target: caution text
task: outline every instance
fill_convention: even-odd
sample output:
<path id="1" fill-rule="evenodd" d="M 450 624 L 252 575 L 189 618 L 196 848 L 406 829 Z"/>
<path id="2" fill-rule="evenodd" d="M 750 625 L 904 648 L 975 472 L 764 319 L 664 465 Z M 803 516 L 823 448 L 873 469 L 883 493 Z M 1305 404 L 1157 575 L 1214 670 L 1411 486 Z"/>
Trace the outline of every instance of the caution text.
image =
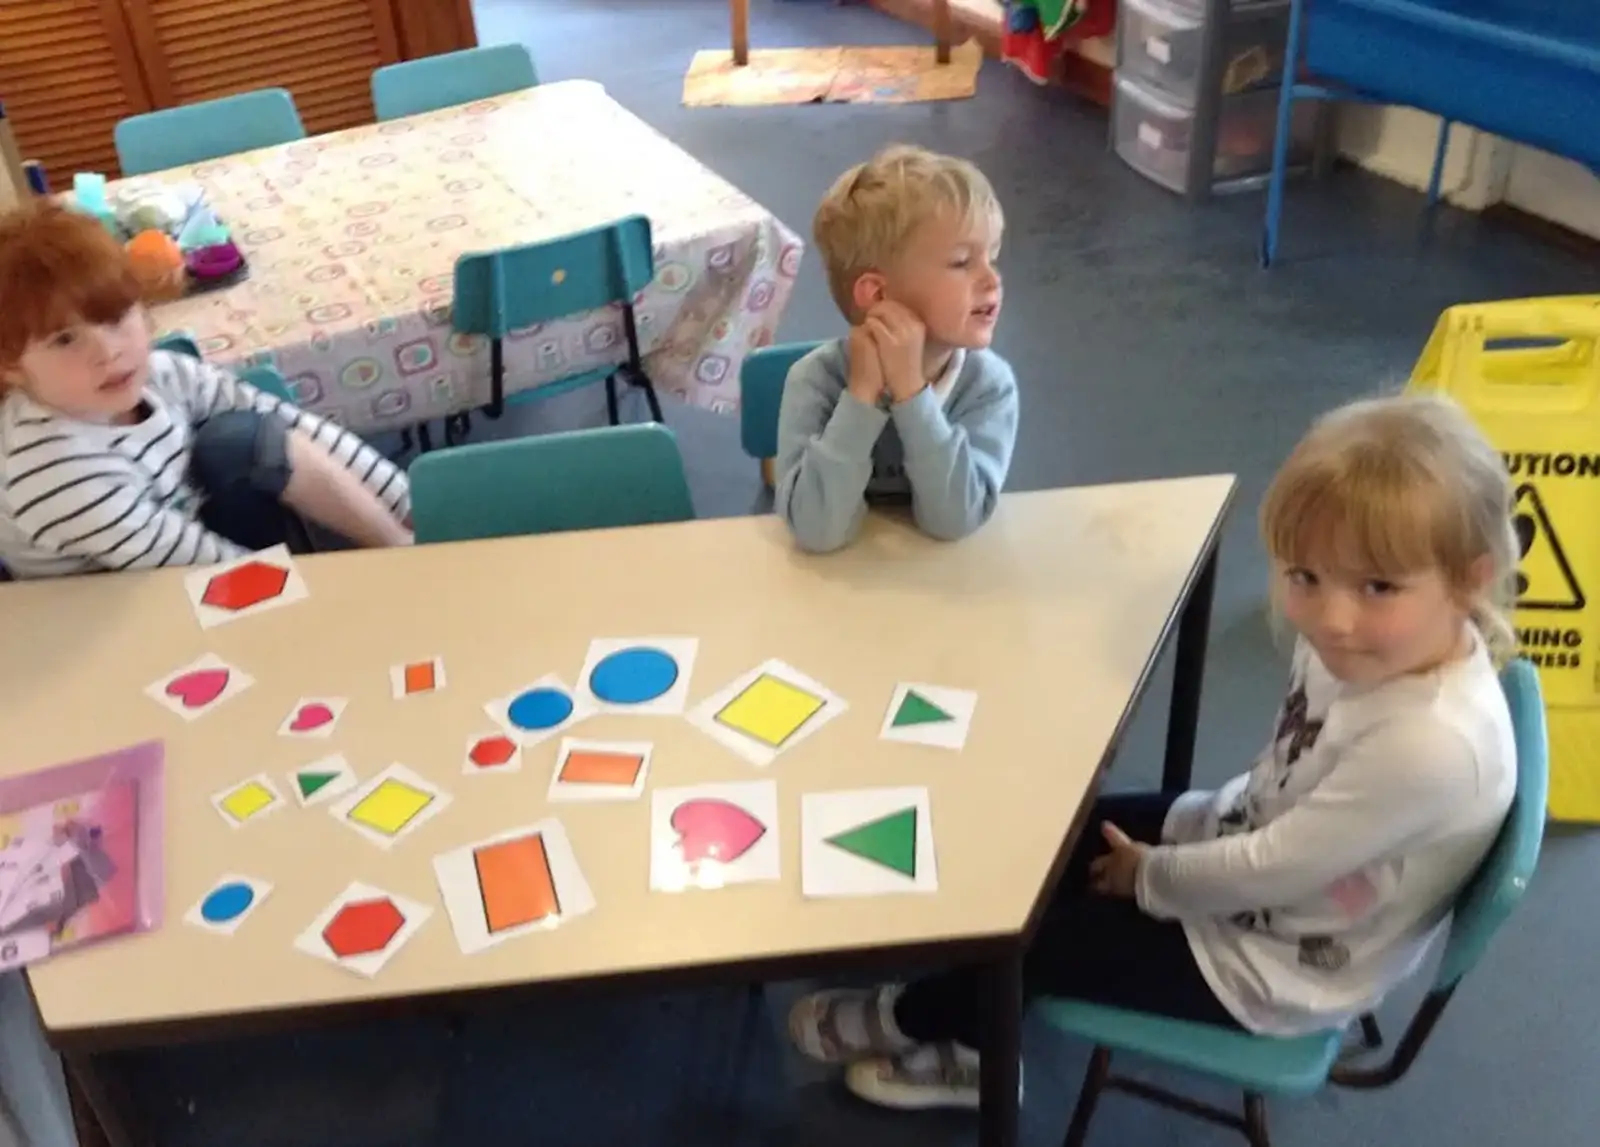
<path id="1" fill-rule="evenodd" d="M 1600 478 L 1600 454 L 1550 453 L 1528 452 L 1506 452 L 1503 458 L 1511 476 L 1526 478 L 1563 477 Z"/>

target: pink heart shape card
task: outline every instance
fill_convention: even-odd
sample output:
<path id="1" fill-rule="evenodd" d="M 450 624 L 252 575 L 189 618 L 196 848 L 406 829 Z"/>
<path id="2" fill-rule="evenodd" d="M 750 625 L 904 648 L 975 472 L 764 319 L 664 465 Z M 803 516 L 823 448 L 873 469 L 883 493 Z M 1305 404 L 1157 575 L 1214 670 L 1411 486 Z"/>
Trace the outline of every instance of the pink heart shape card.
<path id="1" fill-rule="evenodd" d="M 213 654 L 206 654 L 195 661 L 164 676 L 145 688 L 146 695 L 184 720 L 194 721 L 255 684 L 249 675 Z"/>
<path id="2" fill-rule="evenodd" d="M 284 718 L 278 730 L 280 736 L 303 738 L 325 739 L 332 736 L 348 703 L 348 699 L 327 697 L 303 697 L 296 701 Z"/>
<path id="3" fill-rule="evenodd" d="M 718 888 L 729 884 L 777 880 L 780 876 L 777 787 L 775 781 L 766 780 L 653 790 L 652 802 L 651 888 L 674 892 L 689 888 Z"/>

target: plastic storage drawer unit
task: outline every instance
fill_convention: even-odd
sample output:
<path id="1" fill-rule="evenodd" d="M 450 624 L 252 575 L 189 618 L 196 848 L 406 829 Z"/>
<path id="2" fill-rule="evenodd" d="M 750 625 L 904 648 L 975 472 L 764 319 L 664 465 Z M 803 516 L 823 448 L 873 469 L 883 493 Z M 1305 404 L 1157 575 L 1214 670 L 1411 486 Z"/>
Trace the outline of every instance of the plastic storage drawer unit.
<path id="1" fill-rule="evenodd" d="M 1190 12 L 1166 0 L 1123 0 L 1117 37 L 1117 74 L 1143 82 L 1175 98 L 1186 106 L 1193 106 L 1196 101 L 1203 66 L 1205 42 L 1203 15 Z"/>
<path id="2" fill-rule="evenodd" d="M 1126 162 L 1156 182 L 1182 195 L 1196 185 L 1216 181 L 1222 191 L 1230 181 L 1239 187 L 1261 179 L 1270 168 L 1278 94 L 1267 89 L 1223 98 L 1216 114 L 1214 137 L 1209 138 L 1195 110 L 1178 104 L 1167 95 L 1125 78 L 1117 79 L 1113 127 L 1115 148 Z M 1295 106 L 1292 124 L 1291 163 L 1308 162 L 1316 139 L 1317 105 L 1305 101 Z"/>
<path id="3" fill-rule="evenodd" d="M 1195 112 L 1164 95 L 1120 76 L 1116 82 L 1113 132 L 1117 151 L 1132 166 L 1173 191 L 1185 192 L 1189 182 L 1190 155 L 1193 144 Z"/>

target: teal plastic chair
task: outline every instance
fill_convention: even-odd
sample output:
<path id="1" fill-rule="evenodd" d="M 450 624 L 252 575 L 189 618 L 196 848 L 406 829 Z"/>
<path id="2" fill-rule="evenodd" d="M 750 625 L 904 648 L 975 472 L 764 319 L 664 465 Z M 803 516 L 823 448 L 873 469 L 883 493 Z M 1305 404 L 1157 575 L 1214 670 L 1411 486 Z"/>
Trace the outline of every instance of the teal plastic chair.
<path id="1" fill-rule="evenodd" d="M 1518 775 L 1516 796 L 1493 847 L 1456 902 L 1445 950 L 1432 987 L 1387 1061 L 1375 1067 L 1339 1064 L 1343 1032 L 1331 1031 L 1290 1039 L 1261 1036 L 1065 999 L 1039 1001 L 1038 1010 L 1052 1026 L 1096 1045 L 1066 1138 L 1066 1147 L 1081 1146 L 1101 1092 L 1117 1090 L 1242 1131 L 1253 1147 L 1269 1147 L 1265 1095 L 1306 1096 L 1330 1083 L 1355 1089 L 1373 1089 L 1393 1084 L 1409 1070 L 1463 977 L 1476 965 L 1498 929 L 1509 917 L 1531 881 L 1540 852 L 1546 818 L 1548 763 L 1546 717 L 1537 670 L 1523 658 L 1506 667 L 1501 677 L 1515 732 Z M 1141 1082 L 1110 1074 L 1112 1051 L 1130 1052 L 1239 1085 L 1244 1091 L 1244 1117 Z M 1361 1024 L 1368 1048 L 1382 1045 L 1375 1020 L 1365 1015 Z"/>
<path id="2" fill-rule="evenodd" d="M 657 423 L 590 429 L 462 446 L 423 454 L 410 465 L 413 528 L 417 542 L 426 543 L 686 521 L 695 517 L 681 455 L 671 430 Z"/>
<path id="3" fill-rule="evenodd" d="M 255 387 L 284 401 L 294 402 L 291 387 L 275 367 L 259 365 L 236 371 L 237 376 Z M 202 360 L 203 356 L 194 338 L 186 333 L 177 332 L 157 338 L 153 344 L 154 348 L 183 354 Z"/>
<path id="4" fill-rule="evenodd" d="M 504 44 L 463 49 L 376 68 L 371 77 L 372 98 L 378 121 L 386 121 L 471 102 L 536 86 L 538 81 L 535 65 L 527 49 L 522 44 Z"/>
<path id="5" fill-rule="evenodd" d="M 538 243 L 460 257 L 455 266 L 452 314 L 455 331 L 491 339 L 491 399 L 483 411 L 491 418 L 499 418 L 505 407 L 503 342 L 510 333 L 539 324 L 615 304 L 621 309 L 629 356 L 625 365 L 584 372 L 519 393 L 513 400 L 519 402 L 549 397 L 604 380 L 611 425 L 619 424 L 617 378 L 645 391 L 653 418 L 659 423 L 663 416 L 654 388 L 642 365 L 633 300 L 654 278 L 654 260 L 649 219 L 635 214 L 603 226 Z"/>
<path id="6" fill-rule="evenodd" d="M 763 476 L 769 486 L 773 484 L 771 464 L 778 450 L 778 422 L 784 385 L 788 374 L 794 363 L 821 344 L 816 341 L 781 344 L 762 348 L 751 353 L 743 362 L 740 374 L 740 425 L 741 445 L 746 454 L 762 463 Z"/>
<path id="7" fill-rule="evenodd" d="M 195 339 L 188 334 L 181 331 L 155 338 L 152 345 L 154 349 L 183 354 L 196 359 L 203 359 L 202 353 Z"/>
<path id="8" fill-rule="evenodd" d="M 280 372 L 275 367 L 260 365 L 241 369 L 235 372 L 238 378 L 259 390 L 274 396 L 285 402 L 294 402 L 294 397 L 291 388 Z"/>
<path id="9" fill-rule="evenodd" d="M 306 133 L 290 92 L 281 88 L 271 88 L 140 114 L 120 120 L 114 130 L 114 140 L 122 173 L 130 177 L 304 139 Z"/>

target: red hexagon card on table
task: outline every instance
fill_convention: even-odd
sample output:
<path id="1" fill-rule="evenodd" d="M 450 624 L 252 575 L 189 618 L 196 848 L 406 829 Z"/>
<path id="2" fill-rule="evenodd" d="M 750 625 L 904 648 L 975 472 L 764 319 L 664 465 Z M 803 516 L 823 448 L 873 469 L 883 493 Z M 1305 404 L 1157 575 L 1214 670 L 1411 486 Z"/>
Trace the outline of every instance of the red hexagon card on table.
<path id="1" fill-rule="evenodd" d="M 185 577 L 185 585 L 201 628 L 210 628 L 304 600 L 309 594 L 286 546 L 279 545 L 229 562 L 194 570 Z"/>
<path id="2" fill-rule="evenodd" d="M 294 948 L 367 977 L 373 977 L 426 922 L 434 910 L 430 906 L 357 881 L 351 883 L 310 925 L 294 942 Z"/>

